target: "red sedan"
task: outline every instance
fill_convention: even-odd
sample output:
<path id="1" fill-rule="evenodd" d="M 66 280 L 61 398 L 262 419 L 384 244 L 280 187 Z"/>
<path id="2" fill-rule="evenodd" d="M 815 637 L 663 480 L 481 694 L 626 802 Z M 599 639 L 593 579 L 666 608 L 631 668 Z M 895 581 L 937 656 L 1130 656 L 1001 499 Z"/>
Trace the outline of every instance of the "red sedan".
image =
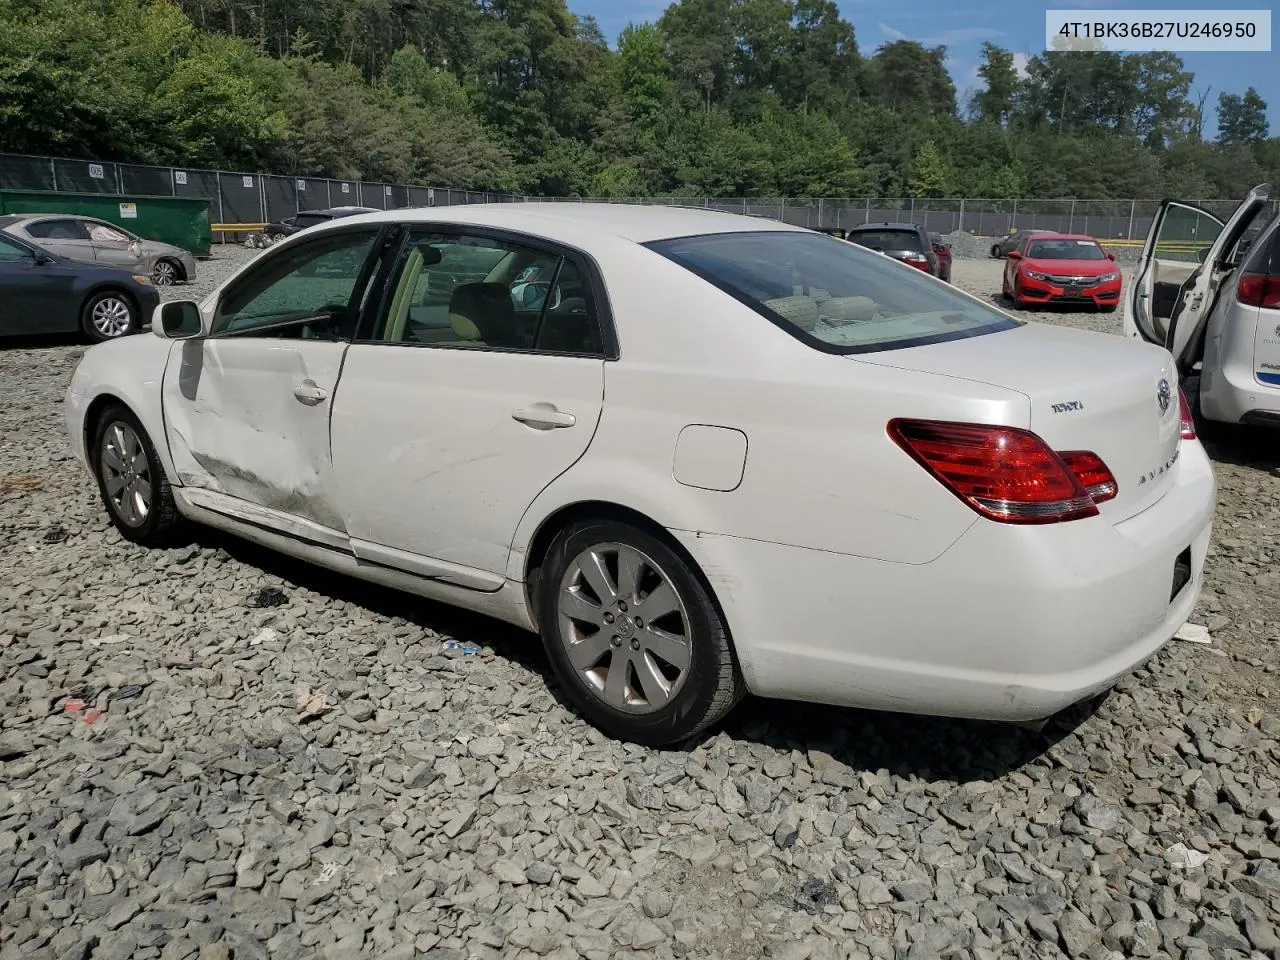
<path id="1" fill-rule="evenodd" d="M 1115 264 L 1115 255 L 1104 251 L 1094 238 L 1082 235 L 1038 234 L 1026 239 L 1019 249 L 1010 252 L 1004 273 L 1003 294 L 1018 309 L 1035 304 L 1091 304 L 1108 313 L 1116 310 L 1121 292 L 1121 272 Z"/>

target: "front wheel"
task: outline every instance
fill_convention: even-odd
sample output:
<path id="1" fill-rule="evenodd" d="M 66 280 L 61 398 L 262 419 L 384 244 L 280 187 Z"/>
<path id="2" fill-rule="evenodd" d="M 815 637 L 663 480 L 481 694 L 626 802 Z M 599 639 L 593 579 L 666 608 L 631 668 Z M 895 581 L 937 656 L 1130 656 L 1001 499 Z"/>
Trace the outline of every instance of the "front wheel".
<path id="1" fill-rule="evenodd" d="M 140 327 L 138 309 L 127 295 L 115 290 L 96 293 L 86 301 L 82 310 L 82 327 L 86 335 L 94 342 L 104 342 L 137 332 Z"/>
<path id="2" fill-rule="evenodd" d="M 630 525 L 604 520 L 571 525 L 556 538 L 543 566 L 537 588 L 540 631 L 555 674 L 572 705 L 592 723 L 614 738 L 655 746 L 683 741 L 722 719 L 739 701 L 744 691 L 724 619 L 706 586 L 685 559 L 663 541 Z"/>
<path id="3" fill-rule="evenodd" d="M 112 523 L 125 539 L 146 546 L 162 545 L 168 541 L 180 519 L 164 469 L 145 431 L 133 413 L 123 406 L 113 405 L 104 411 L 93 432 L 90 460 L 102 499 Z"/>
<path id="4" fill-rule="evenodd" d="M 152 281 L 157 286 L 167 286 L 172 285 L 182 279 L 181 270 L 177 263 L 169 259 L 160 259 L 155 263 L 152 273 Z"/>

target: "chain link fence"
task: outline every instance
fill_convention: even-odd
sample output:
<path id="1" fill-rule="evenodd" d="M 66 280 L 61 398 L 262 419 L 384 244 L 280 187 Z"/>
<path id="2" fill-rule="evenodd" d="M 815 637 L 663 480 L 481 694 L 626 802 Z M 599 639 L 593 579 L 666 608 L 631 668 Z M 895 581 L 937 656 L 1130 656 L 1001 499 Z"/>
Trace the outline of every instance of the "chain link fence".
<path id="1" fill-rule="evenodd" d="M 848 198 L 844 199 L 750 198 L 735 199 L 678 197 L 630 198 L 533 197 L 445 188 L 319 178 L 295 178 L 261 174 L 0 154 L 0 188 L 106 194 L 194 197 L 208 199 L 210 220 L 216 224 L 241 226 L 270 223 L 302 211 L 340 206 L 357 206 L 386 209 L 516 201 L 581 202 L 585 200 L 698 207 L 767 218 L 816 229 L 843 229 L 872 222 L 912 222 L 943 235 L 961 230 L 981 237 L 1002 236 L 1011 229 L 1089 234 L 1105 241 L 1139 241 L 1145 238 L 1161 202 L 1157 200 L 1057 200 L 953 198 Z M 1224 220 L 1235 208 L 1236 200 L 1188 200 Z"/>

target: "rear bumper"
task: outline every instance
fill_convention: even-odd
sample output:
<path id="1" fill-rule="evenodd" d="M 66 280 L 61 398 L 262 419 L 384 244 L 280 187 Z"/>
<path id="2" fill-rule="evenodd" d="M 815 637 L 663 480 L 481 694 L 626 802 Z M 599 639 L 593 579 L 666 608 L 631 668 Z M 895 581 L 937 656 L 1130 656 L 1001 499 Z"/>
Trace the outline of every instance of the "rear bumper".
<path id="1" fill-rule="evenodd" d="M 1207 361 L 1200 375 L 1200 404 L 1203 414 L 1211 420 L 1227 423 L 1245 423 L 1261 425 L 1280 425 L 1280 385 L 1272 386 L 1260 382 L 1251 362 L 1246 364 L 1230 363 L 1217 369 Z"/>
<path id="2" fill-rule="evenodd" d="M 1114 525 L 1101 517 L 1042 527 L 1015 527 L 979 520 L 943 555 L 927 565 L 898 564 L 731 538 L 689 534 L 680 538 L 705 570 L 734 573 L 710 578 L 728 619 L 748 687 L 758 695 L 902 712 L 996 720 L 1038 720 L 1106 689 L 1156 653 L 1190 615 L 1201 588 L 1215 500 L 1215 477 L 1199 443 L 1186 443 L 1176 484 L 1161 500 L 1138 515 Z M 1189 549 L 1191 579 L 1171 601 L 1175 562 Z"/>

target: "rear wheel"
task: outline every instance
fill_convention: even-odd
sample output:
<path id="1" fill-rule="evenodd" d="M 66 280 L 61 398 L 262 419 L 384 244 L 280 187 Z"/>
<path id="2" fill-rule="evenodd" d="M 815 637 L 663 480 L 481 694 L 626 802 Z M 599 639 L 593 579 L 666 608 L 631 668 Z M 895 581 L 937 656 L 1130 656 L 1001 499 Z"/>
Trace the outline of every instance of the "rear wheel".
<path id="1" fill-rule="evenodd" d="M 119 291 L 111 290 L 94 294 L 86 301 L 82 310 L 82 327 L 86 335 L 95 342 L 102 342 L 135 333 L 139 328 L 139 310 L 130 298 Z"/>
<path id="2" fill-rule="evenodd" d="M 998 245 L 993 245 L 990 251 L 990 256 L 995 259 L 1000 259 L 1000 249 Z"/>
<path id="3" fill-rule="evenodd" d="M 104 410 L 94 429 L 90 454 L 92 467 L 104 505 L 113 524 L 124 538 L 140 545 L 155 546 L 168 542 L 180 519 L 163 467 L 145 431 L 133 413 L 121 405 L 113 405 Z"/>
<path id="4" fill-rule="evenodd" d="M 741 698 L 743 689 L 724 619 L 705 585 L 686 560 L 660 539 L 630 525 L 609 521 L 590 521 L 572 525 L 557 536 L 543 565 L 537 589 L 540 629 L 554 672 L 572 705 L 597 727 L 615 738 L 656 746 L 685 740 L 723 718 Z"/>

